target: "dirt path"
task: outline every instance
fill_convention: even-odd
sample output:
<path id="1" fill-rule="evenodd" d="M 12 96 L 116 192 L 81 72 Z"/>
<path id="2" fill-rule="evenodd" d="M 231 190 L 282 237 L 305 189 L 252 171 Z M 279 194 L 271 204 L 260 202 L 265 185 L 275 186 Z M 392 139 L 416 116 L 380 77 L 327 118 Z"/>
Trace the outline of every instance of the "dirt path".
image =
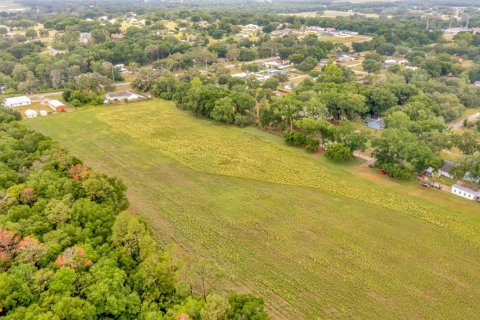
<path id="1" fill-rule="evenodd" d="M 463 119 L 451 124 L 450 127 L 450 128 L 455 129 L 460 129 L 462 126 L 463 128 L 464 122 L 465 120 Z M 478 112 L 476 113 L 471 115 L 466 118 L 468 121 L 469 122 L 473 122 L 479 118 L 480 118 L 480 112 Z"/>
<path id="2" fill-rule="evenodd" d="M 368 156 L 364 154 L 359 151 L 354 151 L 353 154 L 355 157 L 363 160 L 367 162 L 368 165 L 373 164 L 375 163 L 376 159 L 372 157 Z"/>

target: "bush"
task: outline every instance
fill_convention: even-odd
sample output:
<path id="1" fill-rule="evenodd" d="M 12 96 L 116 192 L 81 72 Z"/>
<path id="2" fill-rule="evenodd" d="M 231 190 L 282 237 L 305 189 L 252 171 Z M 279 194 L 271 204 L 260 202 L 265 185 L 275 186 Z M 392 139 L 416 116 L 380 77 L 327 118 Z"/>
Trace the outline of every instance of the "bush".
<path id="1" fill-rule="evenodd" d="M 71 101 L 71 105 L 76 108 L 80 106 L 81 104 L 81 102 L 77 99 L 75 99 Z"/>
<path id="2" fill-rule="evenodd" d="M 248 125 L 250 123 L 251 117 L 247 115 L 240 114 L 236 114 L 235 117 L 234 124 L 239 127 L 244 127 Z"/>
<path id="3" fill-rule="evenodd" d="M 288 130 L 284 131 L 284 138 L 285 142 L 289 145 L 296 146 L 304 145 L 306 142 L 307 137 L 303 133 L 297 132 L 291 130 Z"/>
<path id="4" fill-rule="evenodd" d="M 312 152 L 312 153 L 317 151 L 319 147 L 320 141 L 313 138 L 314 137 L 308 136 L 306 138 L 306 151 L 308 152 Z"/>
<path id="5" fill-rule="evenodd" d="M 383 170 L 387 173 L 390 177 L 400 179 L 407 180 L 412 177 L 413 172 L 409 171 L 406 169 L 396 164 L 385 164 L 380 168 Z"/>
<path id="6" fill-rule="evenodd" d="M 341 144 L 332 144 L 327 147 L 325 154 L 326 157 L 332 160 L 339 161 L 346 161 L 350 160 L 353 156 L 353 154 L 351 150 L 345 145 Z"/>

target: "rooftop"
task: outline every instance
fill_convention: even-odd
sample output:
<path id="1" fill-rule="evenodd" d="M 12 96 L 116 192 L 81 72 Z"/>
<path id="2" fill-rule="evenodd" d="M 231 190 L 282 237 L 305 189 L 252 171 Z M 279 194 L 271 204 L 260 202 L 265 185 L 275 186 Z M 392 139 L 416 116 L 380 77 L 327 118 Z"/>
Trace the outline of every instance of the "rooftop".
<path id="1" fill-rule="evenodd" d="M 465 184 L 461 182 L 458 182 L 453 185 L 454 188 L 461 190 L 465 192 L 473 193 L 477 193 L 480 194 L 480 189 Z"/>
<path id="2" fill-rule="evenodd" d="M 442 172 L 449 172 L 456 166 L 454 162 L 448 160 L 444 160 L 442 167 L 438 170 L 444 171 Z"/>

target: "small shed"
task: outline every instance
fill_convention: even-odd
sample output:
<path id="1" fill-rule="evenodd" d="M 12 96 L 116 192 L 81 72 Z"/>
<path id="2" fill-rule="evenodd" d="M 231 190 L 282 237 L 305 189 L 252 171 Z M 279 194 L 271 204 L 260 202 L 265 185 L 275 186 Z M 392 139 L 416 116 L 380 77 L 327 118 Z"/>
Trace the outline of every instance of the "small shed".
<path id="1" fill-rule="evenodd" d="M 48 114 L 47 110 L 40 110 L 40 116 L 43 116 L 41 117 L 46 116 L 48 115 Z"/>
<path id="2" fill-rule="evenodd" d="M 53 110 L 56 111 L 60 111 L 62 112 L 66 110 L 66 107 L 61 101 L 57 100 L 49 100 L 48 103 L 49 107 Z"/>
<path id="3" fill-rule="evenodd" d="M 38 113 L 36 111 L 31 109 L 27 109 L 25 112 L 25 116 L 28 118 L 33 118 L 37 117 Z"/>

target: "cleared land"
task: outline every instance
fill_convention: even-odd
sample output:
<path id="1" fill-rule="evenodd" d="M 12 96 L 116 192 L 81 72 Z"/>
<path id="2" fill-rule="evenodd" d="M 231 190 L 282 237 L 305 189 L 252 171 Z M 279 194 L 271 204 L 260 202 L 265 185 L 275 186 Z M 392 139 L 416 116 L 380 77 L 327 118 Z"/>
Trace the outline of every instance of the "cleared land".
<path id="1" fill-rule="evenodd" d="M 159 241 L 174 241 L 187 251 L 207 258 L 224 268 L 230 276 L 232 286 L 263 295 L 267 300 L 271 314 L 276 318 L 292 319 L 339 318 L 428 318 L 432 319 L 475 318 L 480 307 L 480 206 L 443 192 L 422 189 L 407 183 L 397 183 L 374 174 L 373 170 L 355 165 L 340 166 L 327 161 L 322 156 L 305 154 L 302 150 L 285 146 L 281 139 L 253 128 L 239 129 L 195 118 L 187 112 L 179 110 L 169 102 L 154 100 L 148 102 L 87 110 L 25 121 L 28 126 L 52 137 L 96 169 L 120 177 L 126 182 L 132 210 L 150 219 Z"/>
<path id="2" fill-rule="evenodd" d="M 0 3 L 0 12 L 8 12 L 23 11 L 29 8 L 23 6 L 22 5 L 17 3 L 13 0 L 1 0 Z"/>

